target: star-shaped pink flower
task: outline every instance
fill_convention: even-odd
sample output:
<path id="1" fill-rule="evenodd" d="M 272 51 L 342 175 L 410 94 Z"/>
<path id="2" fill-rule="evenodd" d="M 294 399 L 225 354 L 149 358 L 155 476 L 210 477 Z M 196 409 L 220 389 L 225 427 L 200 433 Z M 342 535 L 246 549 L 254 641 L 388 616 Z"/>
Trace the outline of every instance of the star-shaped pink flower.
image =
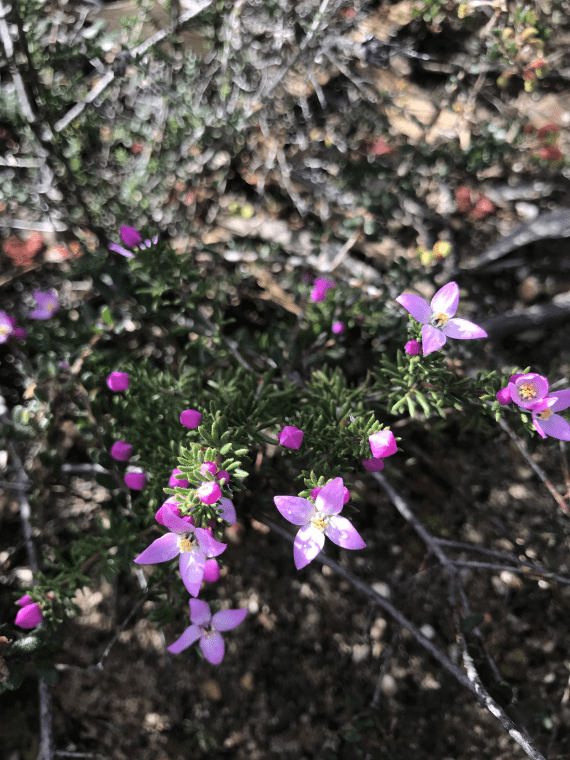
<path id="1" fill-rule="evenodd" d="M 209 530 L 195 527 L 176 515 L 170 509 L 166 509 L 161 512 L 163 523 L 171 532 L 156 540 L 133 561 L 139 564 L 151 564 L 169 561 L 179 555 L 179 567 L 184 586 L 194 598 L 198 595 L 204 574 L 206 558 L 219 556 L 226 548 L 226 544 L 216 541 L 212 536 Z"/>
<path id="2" fill-rule="evenodd" d="M 471 339 L 488 337 L 486 332 L 482 328 L 467 320 L 458 318 L 453 318 L 457 310 L 459 298 L 459 288 L 456 282 L 450 282 L 439 290 L 432 299 L 429 305 L 425 299 L 411 294 L 402 294 L 396 298 L 396 302 L 403 306 L 416 320 L 422 324 L 422 344 L 424 356 L 443 347 L 448 337 L 459 339 Z"/>
<path id="3" fill-rule="evenodd" d="M 59 308 L 59 301 L 57 293 L 50 291 L 34 291 L 33 294 L 37 304 L 37 308 L 29 312 L 28 317 L 32 319 L 36 319 L 45 320 L 50 318 Z"/>
<path id="4" fill-rule="evenodd" d="M 294 560 L 297 569 L 301 569 L 311 562 L 320 552 L 324 545 L 325 535 L 336 544 L 347 549 L 360 549 L 367 546 L 349 520 L 339 516 L 344 503 L 344 487 L 342 478 L 338 477 L 331 481 L 320 490 L 314 503 L 304 498 L 292 496 L 274 496 L 275 505 L 285 519 L 294 524 L 301 526 L 294 541 Z"/>
<path id="5" fill-rule="evenodd" d="M 224 657 L 225 647 L 223 639 L 219 632 L 231 630 L 239 625 L 245 618 L 247 614 L 247 609 L 236 609 L 219 611 L 212 616 L 209 605 L 205 601 L 196 599 L 189 599 L 190 619 L 192 623 L 172 645 L 168 647 L 168 651 L 176 655 L 200 639 L 199 645 L 206 659 L 212 664 L 219 664 Z"/>
<path id="6" fill-rule="evenodd" d="M 536 430 L 543 439 L 547 436 L 562 440 L 570 441 L 570 424 L 561 416 L 554 413 L 570 407 L 570 389 L 558 391 L 535 402 L 530 407 L 532 412 L 533 424 Z"/>

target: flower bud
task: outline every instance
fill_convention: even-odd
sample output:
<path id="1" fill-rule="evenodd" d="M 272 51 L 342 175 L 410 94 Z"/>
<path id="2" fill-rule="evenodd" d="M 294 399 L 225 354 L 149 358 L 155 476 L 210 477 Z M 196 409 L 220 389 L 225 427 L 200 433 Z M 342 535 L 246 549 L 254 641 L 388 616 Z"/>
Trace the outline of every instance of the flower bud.
<path id="1" fill-rule="evenodd" d="M 109 389 L 115 392 L 119 392 L 124 391 L 129 388 L 130 379 L 128 374 L 123 372 L 112 372 L 108 377 L 106 382 Z"/>
<path id="2" fill-rule="evenodd" d="M 145 474 L 140 472 L 130 472 L 125 475 L 124 480 L 125 484 L 132 490 L 143 490 L 147 482 L 147 478 Z"/>
<path id="3" fill-rule="evenodd" d="M 126 442 L 121 440 L 115 442 L 112 446 L 110 451 L 111 457 L 117 461 L 128 461 L 132 454 L 133 446 Z"/>
<path id="4" fill-rule="evenodd" d="M 278 436 L 279 442 L 281 445 L 291 449 L 299 449 L 302 443 L 304 434 L 302 430 L 294 426 L 285 426 Z"/>
<path id="5" fill-rule="evenodd" d="M 180 417 L 180 421 L 182 424 L 184 426 L 191 429 L 197 428 L 201 424 L 202 416 L 197 410 L 191 409 L 187 409 L 181 413 Z"/>
<path id="6" fill-rule="evenodd" d="M 178 468 L 172 469 L 172 472 L 169 481 L 169 487 L 173 488 L 177 487 L 184 488 L 189 488 L 190 482 L 186 479 L 179 479 L 174 476 L 178 475 L 183 473 Z"/>
<path id="7" fill-rule="evenodd" d="M 416 340 L 409 340 L 405 345 L 405 351 L 408 355 L 415 356 L 421 354 L 421 343 Z"/>
<path id="8" fill-rule="evenodd" d="M 217 465 L 213 462 L 206 462 L 201 465 L 200 471 L 203 476 L 206 476 L 207 474 L 216 475 L 217 469 Z"/>
<path id="9" fill-rule="evenodd" d="M 201 501 L 206 504 L 213 504 L 219 500 L 222 494 L 220 487 L 216 482 L 205 482 L 198 488 L 196 492 Z"/>

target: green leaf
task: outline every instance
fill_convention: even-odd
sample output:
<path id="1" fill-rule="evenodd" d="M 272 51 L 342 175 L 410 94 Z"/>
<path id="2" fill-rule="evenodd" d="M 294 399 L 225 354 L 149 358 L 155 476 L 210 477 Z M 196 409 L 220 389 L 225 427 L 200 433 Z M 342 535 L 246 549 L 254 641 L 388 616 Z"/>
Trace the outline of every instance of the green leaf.
<path id="1" fill-rule="evenodd" d="M 102 319 L 111 327 L 114 323 L 110 310 L 108 306 L 105 306 L 102 310 L 101 315 Z"/>
<path id="2" fill-rule="evenodd" d="M 220 454 L 223 455 L 224 455 L 231 451 L 232 445 L 231 443 L 228 443 L 226 444 L 220 448 Z"/>

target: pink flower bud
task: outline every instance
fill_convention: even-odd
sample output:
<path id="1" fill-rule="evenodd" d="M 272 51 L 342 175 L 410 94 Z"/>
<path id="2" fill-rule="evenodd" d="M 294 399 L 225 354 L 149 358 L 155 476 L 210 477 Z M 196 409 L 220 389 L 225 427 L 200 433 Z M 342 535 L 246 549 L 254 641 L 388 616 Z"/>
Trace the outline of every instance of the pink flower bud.
<path id="1" fill-rule="evenodd" d="M 130 247 L 138 246 L 142 239 L 140 234 L 135 228 L 128 226 L 121 226 L 120 231 L 120 236 L 124 244 Z"/>
<path id="2" fill-rule="evenodd" d="M 203 476 L 206 476 L 207 474 L 216 475 L 217 469 L 217 465 L 213 462 L 206 462 L 201 465 L 200 471 Z"/>
<path id="3" fill-rule="evenodd" d="M 43 616 L 41 609 L 37 603 L 28 603 L 21 608 L 18 612 L 15 619 L 15 624 L 24 629 L 30 629 L 42 622 Z"/>
<path id="4" fill-rule="evenodd" d="M 133 446 L 126 442 L 121 440 L 114 442 L 111 448 L 110 453 L 113 459 L 117 461 L 128 461 L 132 454 Z"/>
<path id="5" fill-rule="evenodd" d="M 334 288 L 335 284 L 331 281 L 327 280 L 323 278 L 317 278 L 311 291 L 310 296 L 311 300 L 316 302 L 323 301 L 326 295 L 326 291 L 330 288 Z"/>
<path id="6" fill-rule="evenodd" d="M 201 501 L 206 504 L 213 504 L 219 500 L 222 494 L 220 487 L 216 482 L 204 482 L 197 490 L 197 494 Z"/>
<path id="7" fill-rule="evenodd" d="M 204 575 L 204 580 L 208 582 L 214 582 L 218 580 L 220 576 L 220 569 L 218 564 L 215 559 L 211 558 L 206 560 L 205 564 Z"/>
<path id="8" fill-rule="evenodd" d="M 107 385 L 109 389 L 115 392 L 120 392 L 128 389 L 129 385 L 130 379 L 128 374 L 123 372 L 113 372 L 108 376 L 107 381 Z"/>
<path id="9" fill-rule="evenodd" d="M 508 387 L 502 389 L 497 392 L 496 397 L 501 405 L 507 405 L 511 403 L 512 399 L 510 391 Z"/>
<path id="10" fill-rule="evenodd" d="M 396 439 L 390 430 L 383 430 L 369 436 L 369 441 L 372 452 L 374 458 L 386 457 L 396 453 L 397 449 Z"/>
<path id="11" fill-rule="evenodd" d="M 165 526 L 164 517 L 164 512 L 167 510 L 171 511 L 175 516 L 179 517 L 181 516 L 179 508 L 178 509 L 180 503 L 174 498 L 176 497 L 170 496 L 162 505 L 156 513 L 155 518 L 158 523 Z"/>
<path id="12" fill-rule="evenodd" d="M 189 488 L 190 484 L 188 480 L 184 479 L 178 479 L 174 476 L 182 473 L 180 469 L 176 468 L 172 471 L 169 481 L 169 487 L 173 488 L 178 487 L 185 488 Z"/>
<path id="13" fill-rule="evenodd" d="M 365 469 L 370 472 L 377 472 L 381 471 L 384 467 L 384 463 L 382 459 L 375 458 L 368 460 L 362 460 L 362 463 Z"/>
<path id="14" fill-rule="evenodd" d="M 33 599 L 28 595 L 26 594 L 16 601 L 16 604 L 22 607 L 33 603 Z"/>
<path id="15" fill-rule="evenodd" d="M 310 496 L 312 500 L 315 500 L 319 493 L 322 489 L 321 487 L 316 487 L 312 489 L 311 492 Z"/>
<path id="16" fill-rule="evenodd" d="M 339 334 L 343 333 L 345 329 L 345 324 L 340 321 L 335 321 L 332 326 L 332 332 L 335 334 Z"/>
<path id="17" fill-rule="evenodd" d="M 191 409 L 187 409 L 181 413 L 180 417 L 180 421 L 182 425 L 188 428 L 192 429 L 196 428 L 201 424 L 202 416 L 197 410 Z"/>
<path id="18" fill-rule="evenodd" d="M 299 449 L 303 440 L 303 431 L 294 426 L 285 426 L 278 436 L 279 442 L 281 445 L 291 449 Z"/>
<path id="19" fill-rule="evenodd" d="M 413 356 L 421 354 L 421 343 L 416 340 L 409 340 L 405 345 L 405 350 L 407 354 Z"/>
<path id="20" fill-rule="evenodd" d="M 230 474 L 226 471 L 219 471 L 216 476 L 216 480 L 221 481 L 223 478 L 225 481 L 226 486 L 229 483 L 230 479 Z"/>
<path id="21" fill-rule="evenodd" d="M 191 525 L 194 525 L 194 519 L 191 515 L 187 515 L 187 516 L 182 517 L 182 520 L 186 522 Z"/>
<path id="22" fill-rule="evenodd" d="M 349 501 L 350 497 L 350 492 L 348 488 L 344 487 L 343 490 L 343 505 L 344 505 Z"/>
<path id="23" fill-rule="evenodd" d="M 132 490 L 143 490 L 147 482 L 147 478 L 145 474 L 140 472 L 130 472 L 125 475 L 124 480 L 125 484 Z"/>

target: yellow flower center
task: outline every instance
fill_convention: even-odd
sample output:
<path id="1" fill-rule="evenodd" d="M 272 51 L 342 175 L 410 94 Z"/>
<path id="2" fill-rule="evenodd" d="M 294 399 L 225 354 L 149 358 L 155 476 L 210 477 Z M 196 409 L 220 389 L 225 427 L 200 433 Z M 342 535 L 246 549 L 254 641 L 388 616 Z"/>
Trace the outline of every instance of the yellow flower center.
<path id="1" fill-rule="evenodd" d="M 538 393 L 536 388 L 532 382 L 528 382 L 523 384 L 518 388 L 519 396 L 524 400 L 528 400 L 537 397 Z"/>
<path id="2" fill-rule="evenodd" d="M 3 324 L 0 324 L 0 336 L 4 337 L 4 336 L 8 334 L 10 329 L 7 325 Z"/>
<path id="3" fill-rule="evenodd" d="M 324 517 L 317 515 L 311 519 L 311 524 L 316 528 L 321 531 L 324 531 L 326 527 L 327 523 Z"/>
<path id="4" fill-rule="evenodd" d="M 553 414 L 552 409 L 548 408 L 539 413 L 535 416 L 540 420 L 546 420 Z"/>
<path id="5" fill-rule="evenodd" d="M 437 328 L 441 328 L 446 326 L 449 320 L 449 316 L 443 312 L 438 314 L 434 314 L 431 318 L 431 325 Z"/>
<path id="6" fill-rule="evenodd" d="M 193 536 L 190 534 L 185 534 L 178 537 L 178 545 L 180 552 L 191 552 L 195 548 L 195 544 L 193 540 Z"/>

